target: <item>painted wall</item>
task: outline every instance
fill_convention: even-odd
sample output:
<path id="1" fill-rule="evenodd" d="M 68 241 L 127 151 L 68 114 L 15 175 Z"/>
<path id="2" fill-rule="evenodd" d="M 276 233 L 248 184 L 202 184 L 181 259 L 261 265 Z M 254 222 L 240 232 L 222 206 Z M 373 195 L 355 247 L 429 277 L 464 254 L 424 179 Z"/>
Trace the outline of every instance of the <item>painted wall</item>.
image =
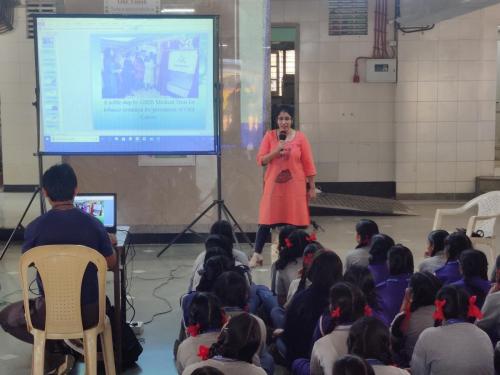
<path id="1" fill-rule="evenodd" d="M 475 190 L 475 177 L 492 175 L 494 170 L 497 36 L 497 27 L 500 23 L 500 4 L 437 24 L 433 30 L 422 33 L 400 35 L 399 52 L 399 81 L 397 85 L 395 109 L 396 133 L 396 171 L 397 191 L 401 194 L 426 193 L 469 193 Z"/>
<path id="2" fill-rule="evenodd" d="M 369 34 L 365 36 L 328 36 L 328 0 L 271 0 L 271 20 L 273 24 L 291 23 L 299 25 L 300 31 L 299 109 L 301 130 L 305 132 L 311 142 L 318 168 L 318 182 L 394 181 L 395 150 L 394 145 L 394 106 L 395 84 L 382 84 L 364 83 L 364 63 L 361 63 L 361 83 L 353 84 L 354 61 L 357 56 L 371 56 L 373 41 L 373 12 L 375 1 L 369 0 Z"/>

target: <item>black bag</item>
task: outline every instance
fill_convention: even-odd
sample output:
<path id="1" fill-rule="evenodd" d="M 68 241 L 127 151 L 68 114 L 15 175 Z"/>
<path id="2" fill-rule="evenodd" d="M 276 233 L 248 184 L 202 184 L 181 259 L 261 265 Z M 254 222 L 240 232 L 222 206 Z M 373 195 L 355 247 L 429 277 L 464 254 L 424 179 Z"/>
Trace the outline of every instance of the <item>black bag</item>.
<path id="1" fill-rule="evenodd" d="M 122 327 L 122 335 L 121 339 L 122 351 L 122 369 L 126 369 L 133 366 L 138 359 L 140 355 L 143 351 L 143 348 L 130 327 L 126 322 L 123 322 Z M 113 321 L 115 311 L 114 307 L 107 301 L 106 306 L 106 314 L 109 318 L 112 323 Z M 116 335 L 116 329 L 114 324 L 110 324 L 112 325 L 113 342 L 113 346 L 116 352 L 116 345 L 115 341 Z"/>

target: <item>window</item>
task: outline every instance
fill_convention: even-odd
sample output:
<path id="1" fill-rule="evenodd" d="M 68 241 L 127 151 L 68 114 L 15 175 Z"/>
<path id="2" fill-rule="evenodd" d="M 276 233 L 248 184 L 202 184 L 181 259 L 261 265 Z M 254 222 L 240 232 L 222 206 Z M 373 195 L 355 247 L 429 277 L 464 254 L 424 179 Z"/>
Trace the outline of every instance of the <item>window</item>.
<path id="1" fill-rule="evenodd" d="M 329 10 L 329 35 L 368 35 L 368 5 L 367 0 L 328 0 Z"/>

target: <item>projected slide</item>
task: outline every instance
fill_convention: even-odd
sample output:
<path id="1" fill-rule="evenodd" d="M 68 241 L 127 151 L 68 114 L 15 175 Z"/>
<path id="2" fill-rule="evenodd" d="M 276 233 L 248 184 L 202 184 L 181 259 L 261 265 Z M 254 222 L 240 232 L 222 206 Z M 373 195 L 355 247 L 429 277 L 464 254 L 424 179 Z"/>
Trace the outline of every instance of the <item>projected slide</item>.
<path id="1" fill-rule="evenodd" d="M 215 22 L 213 18 L 115 17 L 86 17 L 59 15 L 38 17 L 36 21 L 37 31 L 37 69 L 40 98 L 41 152 L 58 154 L 77 153 L 124 153 L 141 154 L 148 153 L 183 154 L 216 153 L 217 115 L 214 98 L 218 64 L 214 63 L 214 34 Z"/>

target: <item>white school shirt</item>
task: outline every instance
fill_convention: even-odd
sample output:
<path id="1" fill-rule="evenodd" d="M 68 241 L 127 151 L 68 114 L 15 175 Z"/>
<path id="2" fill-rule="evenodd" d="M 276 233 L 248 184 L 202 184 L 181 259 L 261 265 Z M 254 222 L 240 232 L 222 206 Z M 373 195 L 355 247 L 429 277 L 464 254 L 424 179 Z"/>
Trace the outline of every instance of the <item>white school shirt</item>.
<path id="1" fill-rule="evenodd" d="M 177 354 L 176 363 L 176 367 L 179 374 L 182 374 L 183 370 L 190 365 L 203 361 L 198 355 L 198 350 L 201 345 L 209 347 L 216 342 L 220 333 L 219 331 L 213 331 L 186 338 L 179 346 Z"/>
<path id="2" fill-rule="evenodd" d="M 310 373 L 313 375 L 328 375 L 332 374 L 334 364 L 336 360 L 348 353 L 347 340 L 349 333 L 350 325 L 339 325 L 330 333 L 319 339 L 315 342 L 312 350 L 310 366 Z"/>

